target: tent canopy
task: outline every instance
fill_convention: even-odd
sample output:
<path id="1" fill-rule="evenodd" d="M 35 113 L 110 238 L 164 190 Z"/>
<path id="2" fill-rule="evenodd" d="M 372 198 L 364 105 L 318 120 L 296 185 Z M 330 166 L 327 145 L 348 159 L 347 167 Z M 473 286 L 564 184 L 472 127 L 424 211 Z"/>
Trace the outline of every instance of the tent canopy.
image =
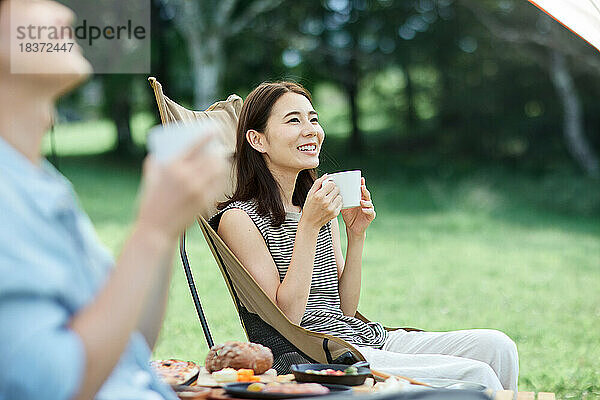
<path id="1" fill-rule="evenodd" d="M 600 51 L 600 0 L 528 0 L 533 4 L 549 15 L 574 33 L 582 38 L 598 50 Z"/>

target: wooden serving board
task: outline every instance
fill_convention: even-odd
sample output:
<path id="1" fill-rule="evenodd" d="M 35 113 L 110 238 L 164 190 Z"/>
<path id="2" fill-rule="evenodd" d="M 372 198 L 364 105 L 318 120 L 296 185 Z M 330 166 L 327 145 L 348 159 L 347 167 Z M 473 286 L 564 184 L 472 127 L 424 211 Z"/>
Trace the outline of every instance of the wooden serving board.
<path id="1" fill-rule="evenodd" d="M 222 387 L 226 384 L 232 382 L 227 382 L 221 383 L 216 381 L 212 376 L 203 366 L 199 366 L 200 370 L 197 380 L 191 384 L 197 386 L 210 387 L 217 388 Z M 283 380 L 290 376 L 293 380 L 293 375 L 287 375 L 277 376 L 276 372 L 273 368 L 261 375 L 255 375 L 260 378 L 260 382 L 265 383 L 285 381 Z"/>

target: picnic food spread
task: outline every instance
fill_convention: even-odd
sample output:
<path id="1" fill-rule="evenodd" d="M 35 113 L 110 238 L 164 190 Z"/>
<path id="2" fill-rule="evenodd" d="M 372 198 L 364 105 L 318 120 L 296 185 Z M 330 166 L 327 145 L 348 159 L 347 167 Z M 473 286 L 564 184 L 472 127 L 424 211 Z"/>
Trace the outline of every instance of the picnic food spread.
<path id="1" fill-rule="evenodd" d="M 205 367 L 199 366 L 192 362 L 173 359 L 152 361 L 151 365 L 165 383 L 170 384 L 176 392 L 180 399 L 228 400 L 238 396 L 228 393 L 230 387 L 246 383 L 242 387 L 245 392 L 269 395 L 279 395 L 288 397 L 292 395 L 307 396 L 325 394 L 330 392 L 329 388 L 318 383 L 302 383 L 294 382 L 294 374 L 277 375 L 276 371 L 272 369 L 273 357 L 270 349 L 258 344 L 232 341 L 216 345 L 211 348 L 206 358 Z M 336 370 L 332 368 L 306 370 L 307 373 L 317 376 L 346 376 L 357 375 L 358 369 L 352 365 L 342 370 Z M 357 392 L 373 388 L 374 381 L 370 379 L 363 385 L 366 389 L 354 388 Z M 222 386 L 225 389 L 208 389 Z"/>
<path id="2" fill-rule="evenodd" d="M 272 369 L 273 357 L 270 349 L 255 343 L 228 342 L 212 346 L 207 356 L 205 368 L 192 362 L 173 359 L 151 361 L 151 366 L 163 381 L 173 387 L 180 399 L 233 400 L 238 397 L 253 398 L 254 392 L 258 398 L 280 398 L 301 397 L 328 394 L 332 390 L 336 391 L 349 386 L 333 385 L 329 387 L 315 382 L 320 382 L 327 377 L 349 379 L 366 374 L 358 369 L 358 365 L 348 366 L 332 364 L 301 364 L 291 366 L 295 374 L 279 375 Z M 392 391 L 403 390 L 409 382 L 390 376 L 385 381 L 375 384 L 374 379 L 363 376 L 360 383 L 345 382 L 346 385 L 356 385 L 351 389 L 357 393 L 366 393 L 378 391 Z M 303 373 L 314 376 L 314 380 L 308 379 L 303 383 L 298 383 L 299 378 L 296 374 L 300 368 Z"/>
<path id="3" fill-rule="evenodd" d="M 247 343 L 236 341 L 229 341 L 222 344 L 214 345 L 210 350 L 205 361 L 205 367 L 209 372 L 213 372 L 221 370 L 225 368 L 242 369 L 252 369 L 256 375 L 262 374 L 271 368 L 273 364 L 273 356 L 270 349 L 259 344 L 253 343 Z"/>
<path id="4" fill-rule="evenodd" d="M 292 382 L 295 378 L 294 374 L 278 375 L 274 369 L 267 369 L 272 366 L 273 358 L 269 348 L 252 343 L 228 342 L 222 345 L 213 346 L 207 357 L 207 369 L 192 362 L 173 359 L 151 361 L 150 365 L 165 383 L 170 384 L 180 400 L 238 400 L 237 397 L 278 399 L 322 395 L 341 390 L 345 387 L 350 390 L 349 386 L 335 385 L 326 386 L 316 383 L 302 383 Z M 370 370 L 376 376 L 384 381 L 375 383 L 372 377 L 366 378 L 363 384 L 351 387 L 354 393 L 394 392 L 407 390 L 411 383 L 420 383 L 408 378 L 403 379 L 376 371 Z M 304 369 L 303 373 L 312 374 L 319 378 L 328 376 L 335 377 L 344 376 L 349 378 L 360 374 L 357 366 L 349 366 L 342 370 L 329 368 L 330 364 L 311 364 L 312 369 Z M 495 400 L 513 398 L 512 391 L 498 391 L 495 395 Z M 544 393 L 544 399 L 554 400 L 555 396 L 551 393 Z M 236 367 L 240 365 L 257 365 L 257 369 Z M 492 397 L 493 391 L 487 388 L 486 393 Z M 301 367 L 304 365 L 293 365 L 292 369 Z M 219 369 L 214 369 L 223 365 L 228 365 Z M 237 360 L 238 354 L 242 361 Z M 539 392 L 540 400 L 543 394 Z"/>
<path id="5" fill-rule="evenodd" d="M 150 362 L 151 367 L 155 370 L 159 377 L 166 383 L 170 385 L 182 385 L 188 382 L 199 374 L 199 367 L 194 363 L 190 361 L 184 361 L 173 359 L 169 359 L 167 360 L 155 360 Z"/>

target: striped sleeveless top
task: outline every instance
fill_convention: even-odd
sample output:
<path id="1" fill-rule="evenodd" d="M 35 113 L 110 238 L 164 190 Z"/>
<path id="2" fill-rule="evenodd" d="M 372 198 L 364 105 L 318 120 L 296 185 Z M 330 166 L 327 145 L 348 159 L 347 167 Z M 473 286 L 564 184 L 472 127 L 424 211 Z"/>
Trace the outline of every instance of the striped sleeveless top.
<path id="1" fill-rule="evenodd" d="M 313 272 L 307 306 L 300 325 L 309 330 L 332 335 L 340 338 L 354 345 L 381 348 L 387 338 L 388 333 L 380 323 L 366 323 L 356 318 L 344 315 L 340 307 L 340 297 L 338 287 L 337 269 L 333 246 L 331 224 L 330 222 L 321 228 L 317 241 Z M 301 213 L 286 213 L 285 221 L 281 226 L 275 227 L 271 225 L 270 218 L 258 214 L 255 201 L 241 202 L 237 201 L 231 204 L 210 219 L 211 225 L 216 229 L 223 212 L 236 207 L 246 212 L 259 230 L 276 265 L 281 282 L 284 278 L 291 260 L 295 241 L 295 237 Z"/>

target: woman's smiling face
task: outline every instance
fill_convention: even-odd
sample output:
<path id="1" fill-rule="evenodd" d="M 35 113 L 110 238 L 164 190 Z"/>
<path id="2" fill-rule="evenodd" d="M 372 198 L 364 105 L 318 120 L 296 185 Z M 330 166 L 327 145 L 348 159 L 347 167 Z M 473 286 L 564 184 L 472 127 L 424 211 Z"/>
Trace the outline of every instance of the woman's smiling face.
<path id="1" fill-rule="evenodd" d="M 262 147 L 260 151 L 264 154 L 268 166 L 299 171 L 306 169 L 316 168 L 319 164 L 319 155 L 324 138 L 324 132 L 318 121 L 318 116 L 309 100 L 303 95 L 292 92 L 288 92 L 279 98 L 274 105 L 269 116 L 265 132 L 262 136 Z"/>

